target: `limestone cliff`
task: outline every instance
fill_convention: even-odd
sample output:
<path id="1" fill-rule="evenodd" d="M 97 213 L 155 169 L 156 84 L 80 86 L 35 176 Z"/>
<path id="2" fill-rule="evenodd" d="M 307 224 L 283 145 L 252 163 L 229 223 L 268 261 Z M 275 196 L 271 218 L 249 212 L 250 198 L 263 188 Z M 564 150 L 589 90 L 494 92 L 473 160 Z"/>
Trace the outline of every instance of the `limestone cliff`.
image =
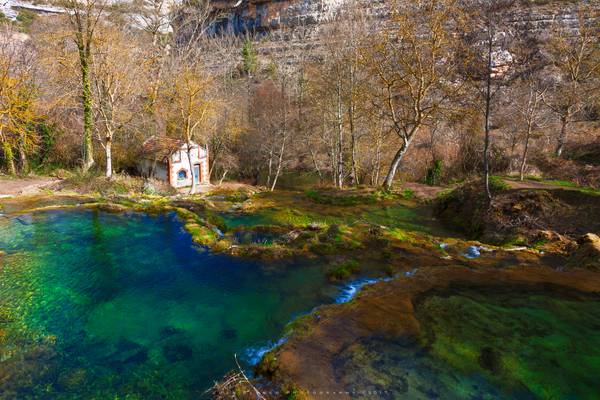
<path id="1" fill-rule="evenodd" d="M 319 59 L 322 41 L 327 34 L 327 28 L 343 6 L 351 1 L 356 2 L 365 14 L 377 19 L 381 24 L 385 24 L 389 13 L 389 0 L 211 0 L 215 11 L 216 21 L 213 26 L 213 32 L 233 34 L 256 34 L 258 39 L 255 46 L 262 61 L 268 63 L 271 58 L 283 59 L 289 64 L 295 64 L 301 59 Z M 555 23 L 577 30 L 577 9 L 584 4 L 592 4 L 594 11 L 588 18 L 600 18 L 600 0 L 516 0 L 508 22 L 518 29 L 530 31 L 542 39 L 549 33 Z"/>
<path id="2" fill-rule="evenodd" d="M 218 16 L 215 26 L 219 32 L 229 31 L 238 34 L 244 32 L 263 32 L 282 28 L 322 24 L 331 20 L 339 9 L 351 0 L 212 0 L 211 3 L 215 9 Z M 511 21 L 521 27 L 536 30 L 547 30 L 553 23 L 560 22 L 572 27 L 576 26 L 576 9 L 583 4 L 590 4 L 595 6 L 596 10 L 600 10 L 600 1 L 596 0 L 518 0 L 513 7 Z M 355 2 L 369 14 L 384 18 L 388 12 L 385 0 L 359 0 Z"/>
<path id="3" fill-rule="evenodd" d="M 218 16 L 215 29 L 221 32 L 225 31 L 238 34 L 244 32 L 262 32 L 283 27 L 292 27 L 300 25 L 313 25 L 329 20 L 344 2 L 344 0 L 213 0 L 212 3 Z"/>

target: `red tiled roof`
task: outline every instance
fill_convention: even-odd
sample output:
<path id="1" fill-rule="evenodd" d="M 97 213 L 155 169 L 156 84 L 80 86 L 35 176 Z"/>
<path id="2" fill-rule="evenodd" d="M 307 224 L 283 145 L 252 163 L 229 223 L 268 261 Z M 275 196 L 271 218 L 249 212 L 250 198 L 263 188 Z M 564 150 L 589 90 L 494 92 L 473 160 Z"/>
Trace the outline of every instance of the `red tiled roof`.
<path id="1" fill-rule="evenodd" d="M 166 136 L 152 136 L 142 144 L 142 157 L 164 161 L 174 152 L 183 146 L 185 142 L 180 139 L 171 138 Z"/>

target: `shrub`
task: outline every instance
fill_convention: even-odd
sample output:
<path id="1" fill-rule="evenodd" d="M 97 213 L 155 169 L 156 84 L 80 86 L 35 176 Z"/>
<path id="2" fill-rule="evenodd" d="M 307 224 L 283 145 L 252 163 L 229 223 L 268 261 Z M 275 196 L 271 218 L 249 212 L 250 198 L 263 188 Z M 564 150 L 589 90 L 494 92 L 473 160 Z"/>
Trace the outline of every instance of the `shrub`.
<path id="1" fill-rule="evenodd" d="M 407 189 L 409 188 L 405 189 L 404 189 L 402 193 L 402 197 L 409 200 L 413 198 L 414 198 L 414 191 L 411 189 Z"/>
<path id="2" fill-rule="evenodd" d="M 440 182 L 442 175 L 443 164 L 441 160 L 434 160 L 433 164 L 427 171 L 425 180 L 426 184 L 431 186 L 438 185 Z"/>
<path id="3" fill-rule="evenodd" d="M 490 176 L 489 179 L 490 190 L 495 191 L 502 191 L 507 190 L 511 187 L 500 177 L 496 176 Z"/>
<path id="4" fill-rule="evenodd" d="M 330 281 L 338 281 L 345 280 L 353 274 L 360 272 L 360 263 L 356 260 L 354 259 L 343 262 L 332 269 L 332 270 L 328 271 L 327 276 Z"/>

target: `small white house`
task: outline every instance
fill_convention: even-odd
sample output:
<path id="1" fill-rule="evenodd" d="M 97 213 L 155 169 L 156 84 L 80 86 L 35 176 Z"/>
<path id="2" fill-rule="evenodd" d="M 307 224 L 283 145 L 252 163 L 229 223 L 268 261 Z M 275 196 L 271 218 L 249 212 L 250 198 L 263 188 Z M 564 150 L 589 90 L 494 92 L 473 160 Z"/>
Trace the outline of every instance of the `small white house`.
<path id="1" fill-rule="evenodd" d="M 208 152 L 206 148 L 193 142 L 191 144 L 191 153 L 190 151 L 192 170 L 190 170 L 190 162 L 188 158 L 188 147 L 185 141 L 164 136 L 152 136 L 143 143 L 142 148 L 142 154 L 138 166 L 139 172 L 144 176 L 150 177 L 167 182 L 174 188 L 179 188 L 190 187 L 194 178 L 196 185 L 206 185 L 210 184 L 209 177 L 209 167 Z"/>

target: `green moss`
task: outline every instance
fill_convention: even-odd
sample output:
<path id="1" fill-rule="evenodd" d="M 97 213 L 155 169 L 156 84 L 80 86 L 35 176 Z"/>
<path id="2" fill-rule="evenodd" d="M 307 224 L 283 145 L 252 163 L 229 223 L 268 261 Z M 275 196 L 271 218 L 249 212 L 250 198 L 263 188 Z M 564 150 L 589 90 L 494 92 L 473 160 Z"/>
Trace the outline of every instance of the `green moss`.
<path id="1" fill-rule="evenodd" d="M 291 322 L 286 325 L 284 329 L 285 334 L 289 336 L 292 335 L 296 337 L 302 337 L 308 335 L 312 330 L 312 323 L 315 318 L 315 314 L 308 314 L 297 318 Z"/>
<path id="2" fill-rule="evenodd" d="M 411 189 L 404 189 L 402 192 L 402 197 L 405 199 L 413 199 L 414 197 L 414 191 Z"/>
<path id="3" fill-rule="evenodd" d="M 573 297 L 562 292 L 523 291 L 519 290 L 470 289 L 455 293 L 446 293 L 430 297 L 417 305 L 417 315 L 426 332 L 424 345 L 431 349 L 431 354 L 452 366 L 455 371 L 468 374 L 482 374 L 492 381 L 509 391 L 526 389 L 538 398 L 550 399 L 567 398 L 595 398 L 594 380 L 595 372 L 600 366 L 598 359 L 581 350 L 595 348 L 593 344 L 600 337 L 590 333 L 599 316 L 596 299 L 592 297 L 583 299 L 579 294 Z M 573 331 L 573 325 L 579 328 Z"/>
<path id="4" fill-rule="evenodd" d="M 214 243 L 217 238 L 215 233 L 210 229 L 195 222 L 187 222 L 184 227 L 189 232 L 192 237 L 193 241 L 199 244 L 208 246 Z"/>
<path id="5" fill-rule="evenodd" d="M 306 392 L 296 385 L 292 383 L 288 383 L 283 386 L 282 391 L 284 395 L 286 400 L 306 400 L 310 398 Z"/>
<path id="6" fill-rule="evenodd" d="M 364 204 L 373 204 L 379 201 L 382 197 L 382 193 L 378 192 L 364 193 L 355 193 L 342 191 L 336 192 L 322 192 L 312 189 L 305 192 L 306 196 L 315 203 L 337 206 L 352 206 Z M 391 194 L 387 194 L 387 196 L 394 196 Z"/>
<path id="7" fill-rule="evenodd" d="M 505 237 L 501 237 L 503 240 L 500 244 L 507 247 L 522 246 L 526 246 L 527 242 L 526 238 L 520 235 L 510 235 L 512 236 Z"/>
<path id="8" fill-rule="evenodd" d="M 217 214 L 212 212 L 207 212 L 206 217 L 208 222 L 212 225 L 216 227 L 223 232 L 226 232 L 228 228 L 227 226 L 224 218 Z"/>
<path id="9" fill-rule="evenodd" d="M 254 192 L 246 188 L 241 188 L 239 189 L 230 190 L 228 189 L 217 189 L 210 192 L 209 196 L 221 196 L 225 201 L 232 202 L 240 203 L 245 201 L 251 198 Z"/>
<path id="10" fill-rule="evenodd" d="M 492 175 L 492 176 L 489 177 L 489 182 L 490 190 L 495 191 L 502 191 L 510 189 L 510 186 L 506 183 L 502 177 Z"/>
<path id="11" fill-rule="evenodd" d="M 270 351 L 264 355 L 260 362 L 256 365 L 254 371 L 256 375 L 265 377 L 270 378 L 274 377 L 277 371 L 278 367 L 278 360 L 275 351 Z"/>
<path id="12" fill-rule="evenodd" d="M 356 260 L 352 259 L 343 262 L 327 272 L 327 276 L 330 281 L 340 281 L 344 280 L 348 278 L 352 275 L 360 272 L 360 263 Z"/>
<path id="13" fill-rule="evenodd" d="M 389 231 L 389 235 L 395 239 L 402 241 L 408 241 L 412 238 L 411 237 L 405 230 L 398 228 L 396 228 Z"/>
<path id="14" fill-rule="evenodd" d="M 337 249 L 333 244 L 325 242 L 316 242 L 318 243 L 314 243 L 309 246 L 309 250 L 314 253 L 320 255 L 326 255 L 335 254 L 337 251 Z"/>

